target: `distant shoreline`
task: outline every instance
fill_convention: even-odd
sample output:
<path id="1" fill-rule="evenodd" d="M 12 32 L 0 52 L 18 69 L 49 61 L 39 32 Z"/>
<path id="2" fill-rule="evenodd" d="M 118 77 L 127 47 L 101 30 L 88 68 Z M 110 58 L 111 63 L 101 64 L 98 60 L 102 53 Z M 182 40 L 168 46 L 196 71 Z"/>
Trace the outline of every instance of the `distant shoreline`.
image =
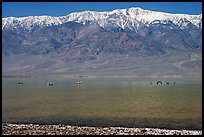
<path id="1" fill-rule="evenodd" d="M 202 135 L 202 130 L 171 130 L 167 129 L 151 128 L 134 128 L 116 127 L 94 127 L 80 126 L 60 125 L 49 125 L 29 124 L 18 124 L 2 123 L 2 135 Z"/>
<path id="2" fill-rule="evenodd" d="M 131 75 L 133 76 L 125 75 L 120 75 L 122 76 L 118 75 L 2 75 L 3 78 L 14 78 L 12 77 L 19 78 L 26 78 L 43 77 L 55 77 L 72 78 L 193 78 L 202 79 L 202 75 L 160 75 L 162 76 L 158 75 L 151 75 L 147 76 L 143 75 Z"/>

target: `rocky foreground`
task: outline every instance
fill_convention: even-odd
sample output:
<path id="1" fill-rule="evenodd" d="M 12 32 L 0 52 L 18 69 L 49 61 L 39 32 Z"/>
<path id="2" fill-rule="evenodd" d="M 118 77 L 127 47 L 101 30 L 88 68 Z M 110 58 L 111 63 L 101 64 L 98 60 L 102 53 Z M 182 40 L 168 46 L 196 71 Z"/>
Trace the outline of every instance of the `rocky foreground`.
<path id="1" fill-rule="evenodd" d="M 202 131 L 200 130 L 172 130 L 153 128 L 133 128 L 115 127 L 104 127 L 106 128 L 98 127 L 90 127 L 80 126 L 60 125 L 48 125 L 28 124 L 12 124 L 2 123 L 2 134 L 5 135 L 202 135 Z"/>

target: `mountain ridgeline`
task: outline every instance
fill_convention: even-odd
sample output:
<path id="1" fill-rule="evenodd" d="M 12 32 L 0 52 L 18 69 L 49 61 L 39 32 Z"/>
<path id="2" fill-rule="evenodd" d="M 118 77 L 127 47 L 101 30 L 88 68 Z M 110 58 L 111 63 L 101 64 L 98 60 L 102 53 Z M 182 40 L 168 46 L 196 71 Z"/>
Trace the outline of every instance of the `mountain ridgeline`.
<path id="1" fill-rule="evenodd" d="M 142 76 L 191 75 L 200 76 L 202 73 L 202 15 L 172 14 L 141 9 L 142 8 L 131 8 L 127 9 L 119 9 L 108 12 L 100 12 L 88 11 L 72 13 L 66 16 L 59 17 L 43 16 L 33 16 L 18 18 L 12 17 L 2 18 L 2 46 L 3 68 L 3 74 L 7 75 L 12 74 L 16 74 L 21 75 L 26 74 L 42 74 L 47 75 L 56 74 L 79 75 L 97 75 Z"/>

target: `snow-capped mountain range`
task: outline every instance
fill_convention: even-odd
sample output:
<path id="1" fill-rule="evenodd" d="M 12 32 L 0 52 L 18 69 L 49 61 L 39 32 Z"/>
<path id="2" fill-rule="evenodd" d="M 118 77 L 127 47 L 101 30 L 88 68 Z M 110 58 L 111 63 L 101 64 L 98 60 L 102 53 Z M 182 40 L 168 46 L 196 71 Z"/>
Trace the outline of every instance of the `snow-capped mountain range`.
<path id="1" fill-rule="evenodd" d="M 40 74 L 48 74 L 105 75 L 142 75 L 146 76 L 153 75 L 192 75 L 201 76 L 202 72 L 202 15 L 172 14 L 141 9 L 142 8 L 131 8 L 127 9 L 118 9 L 108 12 L 100 12 L 88 11 L 72 13 L 66 16 L 55 17 L 49 16 L 31 16 L 18 18 L 10 17 L 2 19 L 2 42 L 3 74 Z"/>
<path id="2" fill-rule="evenodd" d="M 153 24 L 160 23 L 165 24 L 172 23 L 182 29 L 188 26 L 189 24 L 190 23 L 199 28 L 202 28 L 202 14 L 198 15 L 178 14 L 172 14 L 168 13 L 145 10 L 141 8 L 130 8 L 126 9 L 118 9 L 108 12 L 100 12 L 90 11 L 78 12 L 72 13 L 66 16 L 55 17 L 49 16 L 38 16 L 18 17 L 20 18 L 12 17 L 2 18 L 2 30 L 5 29 L 17 29 L 22 28 L 28 30 L 32 30 L 32 28 L 34 28 L 38 27 L 42 28 L 47 26 L 58 25 L 72 21 L 79 23 L 87 24 L 88 23 L 98 24 L 99 26 L 103 28 L 110 27 L 119 27 L 123 29 L 127 28 L 131 30 L 137 31 L 138 27 L 140 27 L 140 25 L 144 25 L 148 27 Z"/>

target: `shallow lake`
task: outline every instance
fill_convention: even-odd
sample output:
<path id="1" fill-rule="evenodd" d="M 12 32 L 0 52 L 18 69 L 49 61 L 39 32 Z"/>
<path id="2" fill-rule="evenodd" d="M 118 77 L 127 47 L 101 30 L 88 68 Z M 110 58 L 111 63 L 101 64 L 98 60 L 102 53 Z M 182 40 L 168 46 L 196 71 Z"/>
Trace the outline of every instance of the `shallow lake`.
<path id="1" fill-rule="evenodd" d="M 122 78 L 80 78 L 38 77 L 30 78 L 2 78 L 2 122 L 25 123 L 56 124 L 84 125 L 87 126 L 113 126 L 136 127 L 149 127 L 175 129 L 202 129 L 202 81 L 196 81 L 190 82 L 177 79 L 162 79 L 163 85 L 156 85 L 157 79 L 150 80 L 146 79 Z M 46 82 L 52 82 L 54 86 L 46 86 Z M 76 84 L 76 80 L 82 80 L 83 84 Z M 23 82 L 23 84 L 18 84 L 18 82 Z M 172 83 L 176 80 L 176 84 Z M 169 81 L 169 85 L 165 83 Z"/>

